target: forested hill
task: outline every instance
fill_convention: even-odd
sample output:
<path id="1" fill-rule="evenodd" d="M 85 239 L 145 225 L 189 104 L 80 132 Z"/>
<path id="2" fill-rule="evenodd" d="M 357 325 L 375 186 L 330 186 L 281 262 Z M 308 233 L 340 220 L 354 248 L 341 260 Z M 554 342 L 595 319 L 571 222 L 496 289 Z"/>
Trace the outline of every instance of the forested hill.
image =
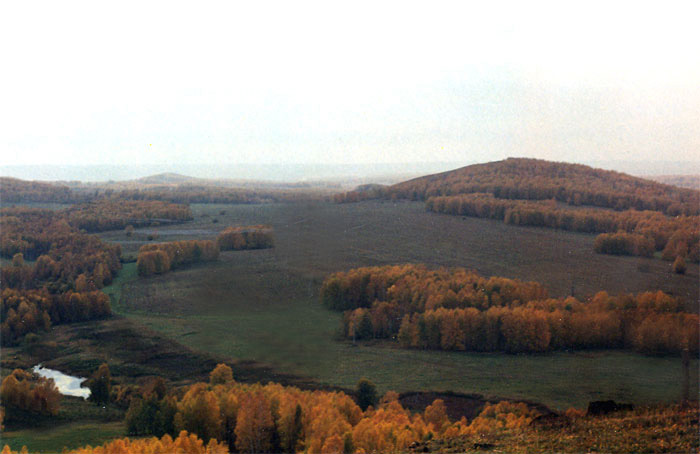
<path id="1" fill-rule="evenodd" d="M 446 172 L 421 177 L 397 184 L 384 189 L 386 197 L 426 200 L 430 197 L 474 193 L 491 193 L 495 198 L 510 199 L 543 200 L 552 199 L 573 205 L 586 205 L 617 209 L 631 209 L 660 211 L 670 215 L 683 214 L 697 214 L 700 208 L 700 191 L 672 186 L 613 171 L 598 169 L 583 165 L 522 158 L 510 158 L 505 160 L 469 166 Z"/>
<path id="2" fill-rule="evenodd" d="M 27 181 L 9 177 L 0 177 L 0 203 L 35 202 L 72 203 L 76 201 L 76 197 L 69 187 L 61 184 L 36 181 Z"/>

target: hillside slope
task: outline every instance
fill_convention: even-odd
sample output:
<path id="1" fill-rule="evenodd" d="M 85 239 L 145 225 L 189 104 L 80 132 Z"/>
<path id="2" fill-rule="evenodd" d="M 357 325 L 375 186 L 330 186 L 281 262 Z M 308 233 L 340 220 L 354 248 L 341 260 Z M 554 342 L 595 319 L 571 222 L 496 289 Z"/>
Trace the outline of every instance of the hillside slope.
<path id="1" fill-rule="evenodd" d="M 472 193 L 492 193 L 496 198 L 538 200 L 552 199 L 573 205 L 587 205 L 617 209 L 634 209 L 660 211 L 670 215 L 681 214 L 699 214 L 700 192 L 668 185 L 613 171 L 598 169 L 583 165 L 524 158 L 509 158 L 502 161 L 473 165 L 450 171 L 417 178 L 391 186 L 386 191 L 391 197 L 425 200 L 429 197 Z"/>
<path id="2" fill-rule="evenodd" d="M 10 177 L 0 177 L 0 202 L 4 204 L 11 203 L 28 202 L 67 203 L 71 203 L 76 200 L 75 195 L 71 192 L 69 187 L 56 183 L 52 183 L 37 181 L 27 181 Z"/>

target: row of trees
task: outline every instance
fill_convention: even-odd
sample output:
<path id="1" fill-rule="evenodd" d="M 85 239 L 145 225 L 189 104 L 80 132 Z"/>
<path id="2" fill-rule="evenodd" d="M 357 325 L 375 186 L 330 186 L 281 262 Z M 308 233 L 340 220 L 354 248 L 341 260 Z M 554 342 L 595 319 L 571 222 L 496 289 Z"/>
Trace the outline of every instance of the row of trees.
<path id="1" fill-rule="evenodd" d="M 229 227 L 220 232 L 215 242 L 208 240 L 193 240 L 169 242 L 145 245 L 140 248 L 137 258 L 137 268 L 140 276 L 149 276 L 155 274 L 162 274 L 186 264 L 217 260 L 220 250 L 236 250 L 270 248 L 274 246 L 272 228 L 264 225 Z"/>
<path id="2" fill-rule="evenodd" d="M 280 202 L 292 202 L 301 200 L 320 199 L 324 197 L 323 192 L 301 188 L 295 190 L 289 189 L 269 189 L 271 190 L 225 187 L 189 185 L 185 184 L 167 188 L 161 187 L 129 189 L 112 193 L 110 197 L 122 200 L 157 200 L 183 204 L 200 203 L 233 204 L 250 204 Z"/>
<path id="3" fill-rule="evenodd" d="M 265 225 L 254 225 L 250 226 L 229 227 L 220 232 L 217 238 L 217 244 L 220 250 L 233 250 L 256 249 L 270 248 L 274 246 L 273 232 L 272 227 Z"/>
<path id="4" fill-rule="evenodd" d="M 4 378 L 0 387 L 0 397 L 4 410 L 4 422 L 26 421 L 37 416 L 54 416 L 58 413 L 60 406 L 60 394 L 53 380 L 20 369 L 16 369 Z"/>
<path id="5" fill-rule="evenodd" d="M 154 274 L 162 274 L 179 267 L 189 264 L 217 260 L 219 255 L 219 249 L 216 243 L 210 240 L 185 240 L 183 241 L 178 241 L 143 245 L 139 250 L 137 258 L 137 268 L 139 276 L 150 276 Z"/>
<path id="6" fill-rule="evenodd" d="M 687 257 L 688 261 L 696 262 L 700 261 L 700 216 L 681 216 L 669 217 L 655 211 L 617 211 L 594 209 L 574 209 L 558 207 L 555 201 L 542 202 L 498 199 L 489 194 L 478 193 L 452 196 L 434 197 L 427 200 L 426 205 L 428 210 L 441 213 L 501 220 L 510 225 L 545 227 L 588 233 L 607 233 L 597 238 L 596 251 L 603 253 L 650 256 L 656 251 L 662 251 L 664 259 L 671 260 L 678 256 Z"/>
<path id="7" fill-rule="evenodd" d="M 193 219 L 191 211 L 188 205 L 152 200 L 145 201 L 137 200 L 101 199 L 92 202 L 73 206 L 59 212 L 66 218 L 70 225 L 88 232 L 98 232 L 123 229 L 127 226 L 140 227 L 165 223 L 185 222 Z"/>
<path id="8" fill-rule="evenodd" d="M 406 264 L 386 266 L 358 268 L 332 274 L 325 279 L 322 285 L 320 295 L 322 302 L 327 308 L 338 311 L 372 306 L 377 301 L 395 304 L 404 312 L 420 312 L 441 307 L 453 308 L 458 307 L 468 307 L 487 308 L 493 305 L 508 305 L 546 298 L 547 294 L 546 290 L 541 284 L 500 277 L 485 278 L 474 271 L 461 268 L 449 270 L 445 268 L 429 269 L 424 265 Z"/>
<path id="9" fill-rule="evenodd" d="M 352 340 L 375 338 L 397 338 L 404 347 L 477 351 L 539 352 L 562 349 L 603 348 L 627 348 L 651 354 L 677 353 L 686 348 L 696 353 L 698 346 L 698 315 L 684 313 L 682 301 L 660 291 L 614 296 L 599 291 L 590 301 L 583 302 L 572 297 L 547 299 L 545 289 L 537 283 L 493 277 L 487 279 L 465 269 L 445 270 L 431 270 L 419 265 L 404 265 L 354 269 L 329 276 L 322 285 L 321 299 L 329 309 L 344 310 L 343 334 Z"/>
<path id="10" fill-rule="evenodd" d="M 240 415 L 240 444 L 229 446 L 213 437 L 208 440 L 195 432 L 181 431 L 174 440 L 169 433 L 159 438 L 117 439 L 95 448 L 89 446 L 66 452 L 70 454 L 145 454 L 174 452 L 192 454 L 224 454 L 230 452 L 258 453 L 281 452 L 287 453 L 304 452 L 311 454 L 353 454 L 407 452 L 410 446 L 437 436 L 447 439 L 469 436 L 481 437 L 505 430 L 523 430 L 540 414 L 525 404 L 505 401 L 487 405 L 470 424 L 464 418 L 454 423 L 450 422 L 446 414 L 444 402 L 438 399 L 426 408 L 424 413 L 412 415 L 398 403 L 396 393 L 388 392 L 380 407 L 363 413 L 359 416 L 340 414 L 339 403 L 323 395 L 313 399 L 314 407 L 308 409 L 316 417 L 333 419 L 301 422 L 299 415 L 303 413 L 300 403 L 294 407 L 291 423 L 282 419 L 282 414 L 276 420 L 289 426 L 282 430 L 298 431 L 300 441 L 294 446 L 277 446 L 269 439 L 275 436 L 276 424 L 273 414 L 287 411 L 286 407 L 274 408 L 275 404 L 287 405 L 293 391 L 270 389 L 272 384 L 258 390 L 244 393 L 238 411 Z M 209 394 L 226 396 L 228 391 L 215 388 L 209 391 L 195 384 L 188 394 L 194 389 L 200 399 Z M 196 417 L 203 422 L 212 423 L 211 417 L 217 415 L 201 413 Z M 204 403 L 213 412 L 218 405 L 214 399 Z M 2 454 L 17 454 L 6 445 Z M 228 396 L 233 397 L 236 393 L 230 390 Z"/>
<path id="11" fill-rule="evenodd" d="M 134 398 L 127 415 L 127 424 L 131 434 L 145 434 L 185 430 L 196 435 L 205 442 L 215 439 L 226 444 L 232 452 L 282 452 L 335 453 L 405 452 L 411 444 L 437 436 L 454 437 L 470 433 L 479 433 L 501 427 L 525 427 L 538 414 L 524 404 L 506 403 L 486 407 L 475 423 L 469 423 L 463 418 L 455 423 L 449 420 L 444 402 L 438 399 L 428 406 L 423 413 L 412 414 L 400 405 L 397 393 L 389 392 L 379 401 L 375 398 L 364 410 L 343 392 L 307 391 L 271 383 L 264 386 L 259 384 L 247 385 L 234 382 L 229 366 L 219 365 L 211 374 L 210 383 L 196 383 L 177 393 L 168 393 L 164 386 L 151 386 L 139 397 Z"/>
<path id="12" fill-rule="evenodd" d="M 547 311 L 533 307 L 519 307 L 513 308 L 493 307 L 484 312 L 473 308 L 461 309 L 440 309 L 404 316 L 397 337 L 403 347 L 485 352 L 502 351 L 510 353 L 533 353 L 564 349 L 568 350 L 598 348 L 626 348 L 649 354 L 677 354 L 686 349 L 697 355 L 698 349 L 698 318 L 696 314 L 676 313 L 672 314 L 644 313 L 627 314 L 621 311 L 592 311 L 572 312 L 564 310 Z M 354 328 L 351 322 L 348 329 Z"/>
<path id="13" fill-rule="evenodd" d="M 48 331 L 52 325 L 103 318 L 112 314 L 108 296 L 100 291 L 90 291 L 82 293 L 70 291 L 59 294 L 51 294 L 45 289 L 21 290 L 6 288 L 0 292 L 0 336 L 2 345 L 14 345 L 28 334 L 43 331 Z"/>
<path id="14" fill-rule="evenodd" d="M 561 415 L 542 416 L 523 403 L 505 401 L 487 405 L 471 423 L 459 422 L 449 425 L 442 434 L 402 449 L 393 448 L 402 444 L 390 441 L 405 434 L 406 430 L 397 427 L 403 418 L 399 412 L 378 410 L 374 428 L 365 423 L 364 437 L 373 439 L 371 452 L 468 452 L 486 450 L 493 447 L 505 447 L 512 452 L 551 452 L 574 453 L 590 451 L 592 445 L 605 452 L 698 452 L 697 423 L 697 405 L 659 405 L 638 408 L 608 416 L 599 417 L 586 415 L 580 410 L 570 409 Z M 182 431 L 176 438 L 166 435 L 161 438 L 121 439 L 113 440 L 94 448 L 89 446 L 65 452 L 69 454 L 148 454 L 158 453 L 223 454 L 229 451 L 225 444 L 212 440 L 206 444 L 198 436 Z M 351 445 L 351 436 L 346 439 L 332 436 L 324 446 L 326 454 L 366 454 L 371 451 Z M 431 424 L 439 424 L 443 405 L 436 401 L 431 407 L 431 413 L 423 418 L 435 418 Z M 1 454 L 20 454 L 6 446 Z"/>
<path id="15" fill-rule="evenodd" d="M 92 202 L 103 203 L 121 203 L 131 201 L 158 201 L 182 204 L 199 203 L 243 204 L 278 202 L 289 202 L 325 199 L 329 193 L 336 189 L 334 185 L 322 186 L 303 183 L 291 184 L 269 184 L 257 182 L 251 185 L 236 187 L 218 186 L 214 183 L 198 185 L 186 182 L 157 184 L 137 183 L 130 186 L 126 184 L 110 184 L 68 185 L 35 181 L 29 181 L 6 177 L 0 177 L 0 199 L 5 203 L 59 203 L 68 204 Z"/>

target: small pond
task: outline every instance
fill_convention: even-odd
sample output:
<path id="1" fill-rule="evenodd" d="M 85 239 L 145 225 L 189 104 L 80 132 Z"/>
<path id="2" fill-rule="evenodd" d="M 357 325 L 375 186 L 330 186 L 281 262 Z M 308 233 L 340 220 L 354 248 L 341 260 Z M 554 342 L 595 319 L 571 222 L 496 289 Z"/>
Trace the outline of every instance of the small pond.
<path id="1" fill-rule="evenodd" d="M 81 397 L 85 399 L 90 396 L 90 390 L 87 388 L 81 388 L 81 383 L 87 379 L 85 378 L 73 377 L 74 376 L 66 375 L 59 371 L 46 368 L 43 367 L 39 364 L 32 369 L 34 373 L 44 377 L 53 379 L 60 393 L 64 395 L 71 396 Z"/>

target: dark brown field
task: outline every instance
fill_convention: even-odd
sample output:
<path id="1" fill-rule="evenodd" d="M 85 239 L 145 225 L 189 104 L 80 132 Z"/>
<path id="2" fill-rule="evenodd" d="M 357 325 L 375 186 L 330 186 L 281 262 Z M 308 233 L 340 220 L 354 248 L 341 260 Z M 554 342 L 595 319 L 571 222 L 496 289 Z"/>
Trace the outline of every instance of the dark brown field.
<path id="1" fill-rule="evenodd" d="M 432 266 L 462 267 L 473 268 L 483 275 L 497 275 L 541 282 L 547 287 L 551 296 L 574 295 L 582 299 L 602 289 L 612 293 L 662 290 L 685 299 L 691 307 L 698 299 L 698 266 L 692 264 L 685 275 L 672 274 L 670 263 L 655 259 L 601 255 L 593 251 L 594 236 L 548 229 L 510 226 L 497 221 L 457 217 L 426 212 L 423 203 L 370 201 L 361 203 L 339 205 L 327 203 L 222 206 L 194 205 L 195 221 L 184 226 L 169 226 L 158 229 L 148 229 L 148 233 L 158 232 L 162 241 L 194 237 L 213 238 L 216 232 L 229 225 L 252 223 L 270 224 L 275 228 L 276 248 L 270 251 L 248 253 L 258 260 L 269 260 L 271 266 L 319 279 L 332 272 L 360 266 L 406 263 L 425 263 Z M 235 263 L 246 256 L 238 254 L 224 254 L 222 261 Z M 123 244 L 125 252 L 134 252 L 142 242 L 130 241 Z M 124 240 L 123 234 L 114 232 L 102 235 L 105 239 Z M 219 216 L 217 207 L 228 213 Z M 214 217 L 220 222 L 211 224 Z"/>

